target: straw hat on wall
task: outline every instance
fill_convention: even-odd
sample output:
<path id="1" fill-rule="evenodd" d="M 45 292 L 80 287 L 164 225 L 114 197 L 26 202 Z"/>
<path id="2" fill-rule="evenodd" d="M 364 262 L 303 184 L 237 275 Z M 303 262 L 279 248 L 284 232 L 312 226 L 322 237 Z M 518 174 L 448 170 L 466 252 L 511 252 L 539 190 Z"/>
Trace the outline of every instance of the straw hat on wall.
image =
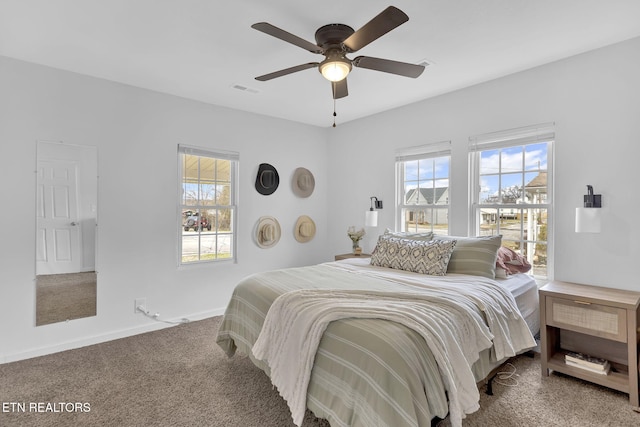
<path id="1" fill-rule="evenodd" d="M 316 227 L 314 222 L 309 216 L 303 215 L 298 218 L 294 229 L 294 233 L 295 239 L 299 242 L 304 243 L 312 240 L 315 235 L 316 231 Z"/>
<path id="2" fill-rule="evenodd" d="M 274 217 L 268 216 L 264 216 L 259 218 L 256 229 L 255 239 L 258 246 L 264 249 L 270 248 L 276 245 L 280 239 L 281 235 L 281 230 L 279 222 Z"/>

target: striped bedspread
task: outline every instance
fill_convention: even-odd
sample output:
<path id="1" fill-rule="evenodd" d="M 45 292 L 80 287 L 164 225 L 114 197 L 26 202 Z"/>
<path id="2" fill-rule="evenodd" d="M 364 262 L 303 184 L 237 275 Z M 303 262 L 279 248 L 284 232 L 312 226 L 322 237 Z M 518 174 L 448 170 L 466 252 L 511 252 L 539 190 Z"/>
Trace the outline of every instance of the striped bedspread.
<path id="1" fill-rule="evenodd" d="M 328 419 L 332 426 L 375 427 L 430 426 L 433 416 L 444 418 L 449 411 L 446 389 L 451 394 L 450 378 L 443 374 L 441 349 L 431 350 L 425 336 L 418 330 L 391 319 L 341 317 L 327 324 L 319 340 L 309 377 L 306 398 L 301 401 L 319 417 Z M 316 266 L 273 271 L 252 276 L 237 285 L 220 327 L 217 342 L 231 356 L 237 351 L 248 356 L 268 374 L 272 373 L 268 364 L 253 357 L 252 348 L 259 337 L 271 306 L 281 295 L 294 294 L 300 289 L 323 290 L 345 294 L 389 295 L 393 292 L 407 294 L 425 293 L 427 299 L 436 292 L 439 299 L 460 300 L 474 319 L 480 319 L 478 335 L 493 337 L 483 319 L 487 318 L 486 304 L 494 304 L 482 294 L 498 294 L 503 300 L 497 304 L 498 310 L 489 310 L 491 318 L 499 315 L 520 322 L 525 326 L 511 325 L 518 337 L 501 342 L 498 353 L 503 358 L 535 345 L 528 329 L 520 317 L 510 294 L 488 279 L 459 275 L 440 278 L 366 266 L 358 267 L 340 263 L 329 263 Z M 464 354 L 471 366 L 466 367 L 474 382 L 482 379 L 501 360 L 496 360 L 495 348 L 491 347 L 477 354 Z M 475 353 L 488 345 L 480 345 L 471 352 Z M 467 411 L 474 405 L 466 402 Z"/>

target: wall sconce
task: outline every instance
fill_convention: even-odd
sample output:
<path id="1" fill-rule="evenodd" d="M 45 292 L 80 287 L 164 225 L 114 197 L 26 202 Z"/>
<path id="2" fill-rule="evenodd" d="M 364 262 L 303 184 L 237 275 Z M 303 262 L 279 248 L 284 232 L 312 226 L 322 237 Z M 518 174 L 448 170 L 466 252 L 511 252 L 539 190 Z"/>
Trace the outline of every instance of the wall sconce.
<path id="1" fill-rule="evenodd" d="M 601 210 L 596 208 L 601 208 L 601 195 L 593 195 L 593 188 L 591 185 L 587 185 L 588 192 L 584 197 L 584 207 L 576 209 L 575 233 L 599 233 L 601 230 Z"/>
<path id="2" fill-rule="evenodd" d="M 370 227 L 377 227 L 378 223 L 378 212 L 373 209 L 382 209 L 383 205 L 382 201 L 377 199 L 378 198 L 374 196 L 370 197 L 371 205 L 370 210 L 366 211 L 365 218 L 365 226 Z"/>

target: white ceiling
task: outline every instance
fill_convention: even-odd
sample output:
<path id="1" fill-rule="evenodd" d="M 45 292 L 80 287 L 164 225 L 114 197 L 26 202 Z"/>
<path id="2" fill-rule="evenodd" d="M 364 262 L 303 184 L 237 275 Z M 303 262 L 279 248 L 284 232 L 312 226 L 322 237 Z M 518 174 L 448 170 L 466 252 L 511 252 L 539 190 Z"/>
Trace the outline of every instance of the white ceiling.
<path id="1" fill-rule="evenodd" d="M 336 101 L 338 124 L 472 85 L 634 37 L 640 36 L 640 0 L 398 0 L 318 1 L 294 0 L 0 0 L 0 55 L 6 56 L 218 105 L 324 127 L 332 125 L 333 104 L 330 85 L 314 68 L 266 82 L 255 81 L 255 76 L 324 58 L 250 28 L 253 23 L 265 21 L 314 43 L 314 30 L 327 23 L 343 23 L 357 29 L 391 4 L 406 12 L 410 20 L 351 56 L 364 55 L 415 63 L 426 60 L 432 63 L 417 80 L 355 67 L 348 79 L 349 97 Z M 246 91 L 234 89 L 235 84 L 254 90 Z M 613 64 L 596 64 L 605 67 Z"/>

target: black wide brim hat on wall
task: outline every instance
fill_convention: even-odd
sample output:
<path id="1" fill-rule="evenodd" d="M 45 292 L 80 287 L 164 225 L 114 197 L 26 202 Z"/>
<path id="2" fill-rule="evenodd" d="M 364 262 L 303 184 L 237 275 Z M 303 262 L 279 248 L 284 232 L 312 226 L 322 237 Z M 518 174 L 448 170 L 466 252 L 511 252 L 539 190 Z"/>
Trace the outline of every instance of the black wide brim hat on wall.
<path id="1" fill-rule="evenodd" d="M 275 192 L 279 185 L 279 175 L 276 169 L 271 164 L 263 163 L 259 165 L 258 172 L 256 178 L 255 187 L 258 192 L 263 195 L 269 195 Z"/>

